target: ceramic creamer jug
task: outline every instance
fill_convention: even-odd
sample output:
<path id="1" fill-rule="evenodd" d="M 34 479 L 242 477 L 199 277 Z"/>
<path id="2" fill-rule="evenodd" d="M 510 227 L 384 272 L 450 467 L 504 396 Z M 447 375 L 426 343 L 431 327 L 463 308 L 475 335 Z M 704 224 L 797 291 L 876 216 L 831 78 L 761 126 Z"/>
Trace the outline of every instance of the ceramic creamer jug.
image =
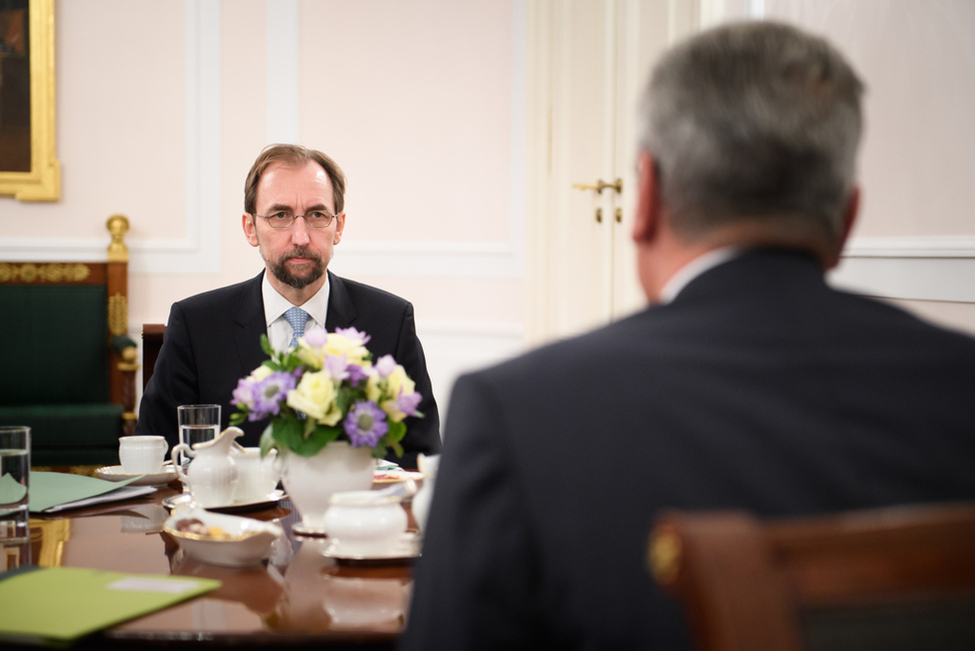
<path id="1" fill-rule="evenodd" d="M 173 463 L 180 480 L 188 486 L 194 502 L 203 507 L 219 507 L 231 505 L 236 487 L 238 472 L 231 452 L 231 447 L 235 439 L 244 433 L 238 427 L 229 427 L 211 441 L 199 444 L 192 449 L 184 443 L 175 446 L 171 453 Z M 187 471 L 183 472 L 178 463 L 179 451 L 192 458 Z"/>

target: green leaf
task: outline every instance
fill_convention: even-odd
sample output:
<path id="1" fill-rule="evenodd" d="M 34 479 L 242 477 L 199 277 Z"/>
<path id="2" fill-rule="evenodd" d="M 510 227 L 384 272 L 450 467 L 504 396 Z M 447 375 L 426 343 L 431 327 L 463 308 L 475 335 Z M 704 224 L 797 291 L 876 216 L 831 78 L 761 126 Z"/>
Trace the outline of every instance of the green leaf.
<path id="1" fill-rule="evenodd" d="M 276 443 L 273 434 L 273 424 L 269 424 L 262 433 L 259 444 L 261 452 L 261 457 L 264 458 L 269 453 L 272 448 L 276 447 Z"/>
<path id="2" fill-rule="evenodd" d="M 397 443 L 405 437 L 406 429 L 405 422 L 399 421 L 401 422 L 389 422 L 389 425 L 386 437 L 391 443 Z"/>
<path id="3" fill-rule="evenodd" d="M 390 445 L 392 447 L 398 458 L 402 458 L 404 454 L 404 450 L 401 444 L 397 441 L 393 441 Z"/>
<path id="4" fill-rule="evenodd" d="M 372 457 L 376 459 L 383 459 L 386 455 L 386 447 L 381 438 L 381 440 L 372 448 L 371 453 Z"/>
<path id="5" fill-rule="evenodd" d="M 337 427 L 318 426 L 311 434 L 308 438 L 302 438 L 301 443 L 297 446 L 290 448 L 296 453 L 301 456 L 310 457 L 318 453 L 324 446 L 338 438 L 340 431 Z"/>
<path id="6" fill-rule="evenodd" d="M 307 439 L 314 431 L 318 425 L 316 421 L 312 418 L 306 418 L 304 422 L 303 437 Z"/>
<path id="7" fill-rule="evenodd" d="M 302 434 L 303 427 L 301 423 L 294 417 L 289 414 L 284 417 L 272 420 L 273 438 L 284 447 L 296 451 L 301 447 L 305 440 Z"/>
<path id="8" fill-rule="evenodd" d="M 266 334 L 262 334 L 260 339 L 261 347 L 264 352 L 271 357 L 274 357 L 275 351 L 271 345 L 270 346 L 269 340 Z"/>
<path id="9" fill-rule="evenodd" d="M 336 397 L 336 405 L 343 414 L 347 414 L 349 410 L 354 404 L 356 397 L 355 392 L 343 388 L 338 393 Z"/>
<path id="10" fill-rule="evenodd" d="M 247 411 L 239 411 L 232 414 L 230 418 L 229 425 L 237 425 L 241 423 L 246 420 L 247 416 Z"/>

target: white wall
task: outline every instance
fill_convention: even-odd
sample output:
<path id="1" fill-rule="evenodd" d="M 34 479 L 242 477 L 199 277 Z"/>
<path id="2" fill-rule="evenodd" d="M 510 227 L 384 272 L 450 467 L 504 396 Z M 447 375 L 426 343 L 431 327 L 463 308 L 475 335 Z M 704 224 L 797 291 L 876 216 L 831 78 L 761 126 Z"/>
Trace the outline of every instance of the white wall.
<path id="1" fill-rule="evenodd" d="M 346 234 L 330 267 L 336 272 L 390 290 L 412 301 L 438 399 L 444 406 L 457 373 L 520 351 L 522 340 L 522 297 L 524 2 L 520 0 L 313 1 L 309 0 L 57 0 L 55 12 L 56 36 L 57 154 L 62 164 L 62 201 L 31 205 L 0 197 L 0 259 L 102 260 L 109 239 L 103 225 L 109 215 L 120 212 L 130 217 L 130 333 L 138 340 L 142 322 L 166 322 L 171 303 L 187 296 L 252 277 L 263 267 L 258 253 L 245 242 L 240 226 L 244 178 L 253 160 L 268 142 L 293 141 L 326 151 L 342 165 L 348 177 Z"/>
<path id="2" fill-rule="evenodd" d="M 975 2 L 968 0 L 832 0 L 828 3 L 799 0 L 762 0 L 765 17 L 796 23 L 827 37 L 847 55 L 868 86 L 865 98 L 866 129 L 858 168 L 862 190 L 861 215 L 841 266 L 833 276 L 834 283 L 885 298 L 934 320 L 975 333 L 975 216 L 970 195 L 975 184 L 975 25 Z"/>
<path id="3" fill-rule="evenodd" d="M 268 141 L 293 140 L 328 152 L 343 165 L 349 177 L 347 233 L 333 260 L 334 271 L 387 289 L 413 301 L 438 398 L 444 406 L 456 374 L 521 350 L 524 326 L 525 134 L 526 0 L 56 0 L 57 155 L 62 164 L 62 200 L 51 204 L 24 203 L 0 196 L 0 260 L 96 260 L 105 256 L 107 216 L 120 211 L 131 218 L 130 330 L 136 339 L 142 322 L 165 322 L 172 301 L 248 278 L 260 271 L 262 261 L 241 234 L 242 184 L 251 162 Z M 975 226 L 968 196 L 975 173 L 975 4 L 968 0 L 698 0 L 697 14 L 703 22 L 753 15 L 794 21 L 829 36 L 853 61 L 868 83 L 866 136 L 860 166 L 864 189 L 863 213 L 850 253 L 835 280 L 897 299 L 907 307 L 975 332 Z"/>

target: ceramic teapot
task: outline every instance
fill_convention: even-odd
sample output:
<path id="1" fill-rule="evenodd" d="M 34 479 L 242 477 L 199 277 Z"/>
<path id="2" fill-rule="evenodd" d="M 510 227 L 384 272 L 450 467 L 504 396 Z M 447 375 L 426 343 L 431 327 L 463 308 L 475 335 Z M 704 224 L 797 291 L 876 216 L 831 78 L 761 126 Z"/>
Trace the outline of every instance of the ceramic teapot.
<path id="1" fill-rule="evenodd" d="M 231 452 L 231 448 L 236 438 L 242 435 L 243 431 L 236 427 L 229 427 L 210 441 L 198 444 L 192 449 L 183 442 L 176 446 L 171 451 L 174 467 L 180 480 L 188 486 L 194 502 L 203 507 L 219 507 L 231 505 L 236 487 L 238 472 Z M 193 459 L 185 473 L 179 465 L 178 460 L 179 451 Z"/>

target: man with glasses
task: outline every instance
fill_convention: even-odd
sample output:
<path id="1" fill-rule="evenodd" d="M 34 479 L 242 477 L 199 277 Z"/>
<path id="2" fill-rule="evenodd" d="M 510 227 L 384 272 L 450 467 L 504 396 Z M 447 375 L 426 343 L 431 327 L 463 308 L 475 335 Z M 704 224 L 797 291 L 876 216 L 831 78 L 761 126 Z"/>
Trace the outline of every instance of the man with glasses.
<path id="1" fill-rule="evenodd" d="M 367 347 L 376 358 L 390 353 L 403 366 L 423 397 L 418 409 L 426 417 L 406 419 L 407 433 L 402 442 L 406 455 L 398 461 L 405 467 L 415 467 L 417 453 L 435 454 L 440 450 L 439 418 L 421 344 L 416 336 L 412 304 L 387 292 L 339 277 L 326 271 L 336 245 L 341 241 L 346 219 L 344 211 L 345 176 L 337 164 L 323 153 L 295 145 L 272 145 L 265 149 L 252 166 L 246 181 L 242 227 L 248 243 L 260 250 L 266 269 L 249 281 L 188 298 L 173 305 L 158 360 L 142 400 L 136 434 L 162 434 L 174 446 L 177 436 L 176 407 L 183 404 L 222 404 L 222 427 L 226 427 L 233 409 L 229 403 L 236 384 L 266 358 L 260 347 L 260 336 L 266 333 L 272 346 L 281 350 L 294 345 L 302 332 L 318 326 L 329 330 L 352 327 L 371 335 Z M 256 446 L 267 421 L 245 422 L 240 425 L 246 434 L 238 440 L 244 446 Z"/>

